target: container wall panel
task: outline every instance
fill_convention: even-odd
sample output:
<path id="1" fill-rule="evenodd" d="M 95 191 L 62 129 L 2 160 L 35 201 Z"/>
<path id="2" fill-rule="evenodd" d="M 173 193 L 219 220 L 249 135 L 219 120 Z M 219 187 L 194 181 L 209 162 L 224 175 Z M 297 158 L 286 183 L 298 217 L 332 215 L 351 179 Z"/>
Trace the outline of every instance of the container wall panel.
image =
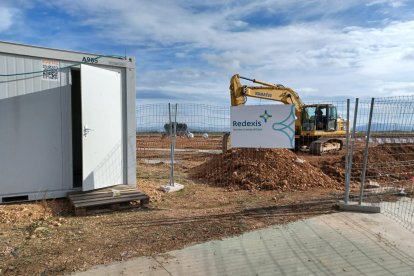
<path id="1" fill-rule="evenodd" d="M 4 54 L 0 54 L 0 72 L 9 74 L 22 74 L 15 76 L 1 77 L 0 86 L 0 154 L 0 194 L 17 194 L 38 192 L 42 193 L 72 188 L 71 167 L 70 110 L 70 87 L 67 81 L 68 71 L 60 73 L 57 80 L 44 80 L 42 73 L 26 74 L 21 73 L 42 71 L 42 59 Z"/>

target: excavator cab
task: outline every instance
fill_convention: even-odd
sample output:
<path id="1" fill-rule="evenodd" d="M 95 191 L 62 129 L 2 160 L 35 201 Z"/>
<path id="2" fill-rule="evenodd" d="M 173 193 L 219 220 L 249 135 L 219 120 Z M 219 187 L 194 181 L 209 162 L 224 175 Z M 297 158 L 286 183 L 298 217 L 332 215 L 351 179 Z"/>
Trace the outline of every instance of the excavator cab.
<path id="1" fill-rule="evenodd" d="M 337 111 L 335 106 L 328 104 L 318 104 L 316 105 L 307 105 L 303 107 L 302 126 L 302 131 L 317 131 L 332 132 L 337 130 Z"/>

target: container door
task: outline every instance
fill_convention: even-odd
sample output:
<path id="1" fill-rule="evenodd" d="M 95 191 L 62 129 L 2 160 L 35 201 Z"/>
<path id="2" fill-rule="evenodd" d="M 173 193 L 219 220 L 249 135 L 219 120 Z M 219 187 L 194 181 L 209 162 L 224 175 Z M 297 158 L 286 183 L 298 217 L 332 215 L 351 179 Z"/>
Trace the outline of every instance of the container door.
<path id="1" fill-rule="evenodd" d="M 119 72 L 104 69 L 88 65 L 81 64 L 81 87 L 83 140 L 82 144 L 83 172 L 83 191 L 93 190 L 120 184 L 123 184 L 122 118 L 122 114 L 121 78 Z"/>

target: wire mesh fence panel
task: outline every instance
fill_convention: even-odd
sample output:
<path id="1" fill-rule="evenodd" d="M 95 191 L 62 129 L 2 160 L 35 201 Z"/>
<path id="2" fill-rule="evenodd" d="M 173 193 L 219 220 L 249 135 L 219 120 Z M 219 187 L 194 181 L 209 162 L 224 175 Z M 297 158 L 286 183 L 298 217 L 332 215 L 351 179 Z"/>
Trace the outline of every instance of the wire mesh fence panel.
<path id="1" fill-rule="evenodd" d="M 371 104 L 371 99 L 363 99 L 361 100 L 357 100 L 352 102 L 350 106 L 350 133 L 351 139 L 349 143 L 349 150 L 350 154 L 349 158 L 350 166 L 350 185 L 351 191 L 350 198 L 353 202 L 359 199 L 359 194 L 361 182 L 361 176 L 363 169 L 364 159 L 364 155 L 366 144 L 366 138 L 368 130 L 369 115 Z"/>
<path id="2" fill-rule="evenodd" d="M 286 149 L 235 148 L 231 148 L 231 136 L 227 138 L 230 131 L 230 107 L 195 104 L 177 104 L 177 133 L 174 156 L 177 181 L 184 183 L 199 183 L 230 190 L 273 191 L 287 192 L 317 190 L 330 191 L 343 189 L 343 176 L 341 155 L 334 155 L 327 163 L 322 162 L 322 157 L 309 155 L 309 149 L 301 147 L 302 151 L 298 152 Z M 168 113 L 168 104 L 162 105 L 145 105 L 137 107 L 138 120 L 137 127 L 137 135 L 138 163 L 142 166 L 138 170 L 138 179 L 148 179 L 148 170 L 157 171 L 151 174 L 157 179 L 161 179 L 165 182 L 168 177 L 168 168 L 170 160 L 170 145 Z M 336 111 L 343 121 L 346 100 L 329 104 L 336 107 Z M 327 133 L 326 137 L 335 137 L 343 140 L 344 135 L 335 134 L 336 128 L 335 123 L 331 129 L 322 129 L 317 131 Z M 329 120 L 325 116 L 325 123 Z"/>
<path id="3" fill-rule="evenodd" d="M 351 182 L 355 188 L 354 199 L 363 194 L 363 201 L 372 201 L 373 195 L 383 211 L 413 230 L 413 215 L 414 207 L 412 199 L 413 194 L 414 168 L 414 97 L 410 96 L 400 97 L 377 98 L 373 100 L 373 105 L 370 129 L 368 129 L 371 100 L 363 100 L 359 101 L 357 120 L 355 131 L 356 136 L 353 152 Z M 403 199 L 392 197 L 390 195 L 408 196 Z"/>
<path id="4" fill-rule="evenodd" d="M 186 158 L 187 154 L 193 157 L 198 154 L 203 155 L 203 153 L 220 153 L 222 149 L 222 141 L 223 133 L 229 132 L 229 125 L 230 111 L 228 107 L 190 104 L 177 104 L 177 111 L 174 104 L 173 113 L 177 112 L 176 119 L 176 126 L 171 126 L 176 128 L 176 159 Z M 168 104 L 161 105 L 152 105 L 138 106 L 137 109 L 138 118 L 137 123 L 137 136 L 139 157 L 156 158 L 164 155 L 169 156 L 170 142 L 170 125 L 168 115 Z M 172 114 L 173 118 L 176 115 Z"/>
<path id="5" fill-rule="evenodd" d="M 412 204 L 414 173 L 414 96 L 355 100 L 306 103 L 300 112 L 296 112 L 296 149 L 231 148 L 230 123 L 230 107 L 199 104 L 173 104 L 169 112 L 169 104 L 137 105 L 137 139 L 138 181 L 154 182 L 158 184 L 167 184 L 171 173 L 171 129 L 176 130 L 174 161 L 174 176 L 178 183 L 195 185 L 200 184 L 232 190 L 265 191 L 273 191 L 277 193 L 305 192 L 300 195 L 343 193 L 347 169 L 346 160 L 349 160 L 350 199 L 354 201 L 374 201 L 382 206 L 382 210 L 408 227 L 412 229 L 414 204 Z M 396 194 L 407 196 L 402 199 L 395 199 Z M 315 149 L 315 143 L 320 150 L 324 146 L 324 151 Z M 170 123 L 170 115 L 176 119 Z"/>
<path id="6" fill-rule="evenodd" d="M 222 152 L 223 142 L 223 134 L 229 132 L 229 125 L 230 111 L 229 107 L 205 105 L 201 104 L 172 104 L 171 115 L 175 120 L 170 124 L 168 104 L 156 104 L 152 105 L 137 105 L 137 155 L 139 167 L 141 164 L 141 171 L 138 167 L 138 181 L 151 177 L 166 182 L 169 177 L 169 169 L 171 158 L 171 138 L 170 130 L 174 127 L 176 132 L 175 143 L 174 158 L 175 176 L 176 180 L 181 183 L 191 181 L 191 169 L 196 166 L 204 162 L 209 158 Z"/>

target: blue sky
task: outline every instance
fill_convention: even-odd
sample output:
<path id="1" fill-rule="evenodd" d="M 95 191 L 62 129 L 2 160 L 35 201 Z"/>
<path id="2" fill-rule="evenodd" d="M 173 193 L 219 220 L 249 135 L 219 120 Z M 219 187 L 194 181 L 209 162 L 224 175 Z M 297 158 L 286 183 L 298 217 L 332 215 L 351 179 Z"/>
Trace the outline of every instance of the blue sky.
<path id="1" fill-rule="evenodd" d="M 394 0 L 347 1 L 313 0 L 278 0 L 247 1 L 220 0 L 201 1 L 179 0 L 126 1 L 94 0 L 85 1 L 73 0 L 49 1 L 1 0 L 0 5 L 0 40 L 57 48 L 107 54 L 130 55 L 135 56 L 137 61 L 137 103 L 187 102 L 225 105 L 230 103 L 228 89 L 230 77 L 235 73 L 273 83 L 279 83 L 294 89 L 306 100 L 330 97 L 337 99 L 352 97 L 388 96 L 414 94 L 414 1 Z"/>

